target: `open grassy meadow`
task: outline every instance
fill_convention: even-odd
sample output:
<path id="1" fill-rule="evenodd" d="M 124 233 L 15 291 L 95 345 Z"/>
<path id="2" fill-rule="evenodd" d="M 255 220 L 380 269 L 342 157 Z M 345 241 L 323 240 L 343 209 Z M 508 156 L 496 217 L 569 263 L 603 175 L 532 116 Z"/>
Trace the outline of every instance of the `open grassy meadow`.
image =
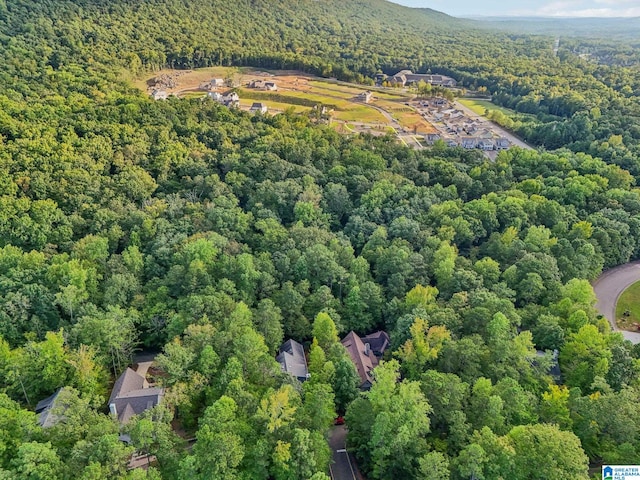
<path id="1" fill-rule="evenodd" d="M 466 106 L 479 115 L 485 115 L 485 110 L 496 110 L 501 112 L 506 115 L 512 115 L 516 113 L 513 110 L 507 109 L 496 105 L 489 101 L 485 100 L 474 99 L 468 98 L 462 98 L 458 100 L 462 105 Z"/>
<path id="2" fill-rule="evenodd" d="M 619 297 L 616 307 L 616 318 L 618 326 L 623 329 L 637 331 L 640 324 L 640 282 L 636 282 L 626 289 Z"/>

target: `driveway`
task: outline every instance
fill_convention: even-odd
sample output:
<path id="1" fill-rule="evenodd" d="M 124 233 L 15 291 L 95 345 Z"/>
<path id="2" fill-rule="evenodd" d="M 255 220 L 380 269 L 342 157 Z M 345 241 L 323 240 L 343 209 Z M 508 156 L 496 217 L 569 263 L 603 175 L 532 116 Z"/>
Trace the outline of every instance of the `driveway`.
<path id="1" fill-rule="evenodd" d="M 347 431 L 345 425 L 340 425 L 338 426 L 334 426 L 330 434 L 329 441 L 329 445 L 332 451 L 333 463 L 330 467 L 330 471 L 332 480 L 356 480 L 355 470 L 349 455 L 346 450 L 346 437 Z"/>
<path id="2" fill-rule="evenodd" d="M 640 261 L 636 261 L 610 269 L 605 272 L 592 284 L 597 298 L 596 308 L 603 316 L 609 320 L 613 330 L 621 332 L 625 338 L 635 344 L 640 344 L 640 333 L 621 330 L 617 327 L 615 315 L 616 306 L 618 298 L 627 287 L 640 280 Z"/>

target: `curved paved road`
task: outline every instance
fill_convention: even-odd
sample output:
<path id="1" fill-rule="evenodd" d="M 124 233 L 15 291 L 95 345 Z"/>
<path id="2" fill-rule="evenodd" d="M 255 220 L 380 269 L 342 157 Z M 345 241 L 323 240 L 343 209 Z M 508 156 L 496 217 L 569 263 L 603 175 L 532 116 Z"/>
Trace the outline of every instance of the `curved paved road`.
<path id="1" fill-rule="evenodd" d="M 640 343 L 640 333 L 621 330 L 617 327 L 615 320 L 615 313 L 617 300 L 624 290 L 635 282 L 640 281 L 640 261 L 636 261 L 610 269 L 605 272 L 592 284 L 597 298 L 596 308 L 602 315 L 608 319 L 611 324 L 614 331 L 620 331 L 626 339 L 635 344 Z"/>

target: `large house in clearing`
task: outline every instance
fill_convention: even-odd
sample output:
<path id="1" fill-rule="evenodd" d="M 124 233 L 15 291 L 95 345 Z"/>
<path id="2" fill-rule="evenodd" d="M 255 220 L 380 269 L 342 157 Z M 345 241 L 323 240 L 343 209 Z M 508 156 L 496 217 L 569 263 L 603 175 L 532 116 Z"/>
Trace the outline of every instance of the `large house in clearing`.
<path id="1" fill-rule="evenodd" d="M 355 332 L 350 331 L 341 342 L 347 351 L 356 368 L 358 374 L 361 380 L 359 388 L 363 390 L 368 390 L 371 388 L 373 381 L 372 371 L 378 364 L 385 350 L 388 348 L 390 341 L 388 334 L 383 331 L 379 331 L 361 338 Z"/>
<path id="2" fill-rule="evenodd" d="M 416 74 L 409 70 L 402 70 L 389 78 L 389 81 L 394 84 L 397 84 L 402 86 L 406 86 L 418 83 L 421 81 L 436 86 L 451 87 L 455 87 L 457 84 L 456 80 L 450 77 L 444 75 L 430 74 Z"/>
<path id="3" fill-rule="evenodd" d="M 217 102 L 228 107 L 238 107 L 240 99 L 238 95 L 235 91 L 229 91 L 224 93 L 212 92 L 208 92 L 207 96 Z"/>
<path id="4" fill-rule="evenodd" d="M 251 88 L 264 90 L 271 91 L 277 91 L 278 89 L 277 84 L 273 81 L 256 79 L 249 82 L 248 86 Z"/>

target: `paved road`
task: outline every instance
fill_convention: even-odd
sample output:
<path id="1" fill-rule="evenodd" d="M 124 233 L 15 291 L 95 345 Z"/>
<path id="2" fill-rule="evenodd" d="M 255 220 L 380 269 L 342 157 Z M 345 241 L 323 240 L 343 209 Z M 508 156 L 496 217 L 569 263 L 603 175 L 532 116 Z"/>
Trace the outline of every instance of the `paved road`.
<path id="1" fill-rule="evenodd" d="M 596 307 L 601 314 L 608 319 L 611 324 L 614 331 L 620 331 L 626 339 L 635 344 L 640 343 L 640 333 L 620 330 L 616 325 L 615 312 L 618 298 L 627 287 L 640 280 L 640 261 L 629 263 L 606 271 L 592 284 L 597 298 Z"/>
<path id="2" fill-rule="evenodd" d="M 479 115 L 469 108 L 456 101 L 454 103 L 456 108 L 464 112 L 466 116 L 470 118 L 477 119 L 489 123 L 493 125 L 493 130 L 502 136 L 508 139 L 514 145 L 526 149 L 533 150 L 534 148 L 530 146 L 520 139 L 508 131 L 504 129 L 500 126 L 489 120 L 485 117 Z"/>
<path id="3" fill-rule="evenodd" d="M 345 425 L 334 426 L 330 434 L 329 444 L 332 451 L 333 463 L 330 468 L 332 480 L 356 480 L 355 472 L 351 462 L 349 454 L 346 451 L 346 435 L 347 431 Z"/>

